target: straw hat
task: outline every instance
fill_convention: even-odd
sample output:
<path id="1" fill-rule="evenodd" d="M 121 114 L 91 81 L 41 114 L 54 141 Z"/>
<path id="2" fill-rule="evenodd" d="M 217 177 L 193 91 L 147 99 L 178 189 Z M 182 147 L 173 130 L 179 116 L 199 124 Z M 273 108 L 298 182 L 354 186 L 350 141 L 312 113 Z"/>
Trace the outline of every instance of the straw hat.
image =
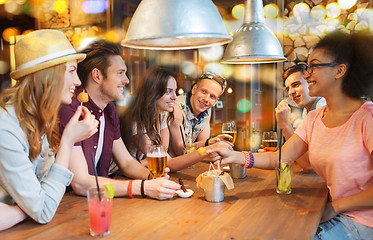
<path id="1" fill-rule="evenodd" d="M 29 74 L 60 64 L 68 62 L 72 60 L 83 61 L 87 54 L 77 53 L 67 38 L 61 31 L 55 30 L 37 30 L 24 36 L 15 44 L 15 48 L 16 70 L 10 73 L 10 77 L 14 79 L 19 79 Z"/>

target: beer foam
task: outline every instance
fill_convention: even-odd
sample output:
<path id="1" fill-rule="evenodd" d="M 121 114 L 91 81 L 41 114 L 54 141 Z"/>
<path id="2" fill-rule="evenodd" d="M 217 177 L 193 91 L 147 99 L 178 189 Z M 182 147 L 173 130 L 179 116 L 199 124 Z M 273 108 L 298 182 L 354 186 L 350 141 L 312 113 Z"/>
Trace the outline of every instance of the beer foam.
<path id="1" fill-rule="evenodd" d="M 153 153 L 149 153 L 148 152 L 147 157 L 166 157 L 168 156 L 164 153 L 163 153 L 151 152 Z"/>

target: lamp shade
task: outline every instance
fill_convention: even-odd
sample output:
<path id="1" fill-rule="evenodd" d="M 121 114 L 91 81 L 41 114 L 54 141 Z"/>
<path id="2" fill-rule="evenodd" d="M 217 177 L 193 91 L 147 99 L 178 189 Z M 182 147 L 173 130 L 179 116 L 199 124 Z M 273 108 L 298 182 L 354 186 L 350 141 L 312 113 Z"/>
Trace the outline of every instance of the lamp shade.
<path id="1" fill-rule="evenodd" d="M 188 49 L 212 46 L 212 45 L 225 44 L 232 41 L 232 37 L 228 35 L 227 31 L 220 14 L 211 0 L 142 0 L 138 6 L 132 18 L 125 39 L 120 43 L 124 46 L 133 48 L 167 50 Z"/>
<path id="2" fill-rule="evenodd" d="M 248 64 L 281 62 L 286 60 L 283 53 L 282 46 L 274 34 L 265 24 L 264 19 L 263 4 L 262 0 L 247 0 L 245 7 L 245 15 L 244 22 L 240 29 L 234 34 L 232 42 L 227 45 L 221 63 L 232 64 Z"/>

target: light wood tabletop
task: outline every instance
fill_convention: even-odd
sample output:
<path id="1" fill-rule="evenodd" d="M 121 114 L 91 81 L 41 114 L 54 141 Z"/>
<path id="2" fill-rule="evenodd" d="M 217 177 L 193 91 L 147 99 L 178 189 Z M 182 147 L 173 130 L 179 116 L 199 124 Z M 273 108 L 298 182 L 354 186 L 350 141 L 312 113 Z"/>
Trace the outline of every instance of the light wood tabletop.
<path id="1" fill-rule="evenodd" d="M 235 188 L 231 190 L 225 190 L 224 202 L 212 203 L 205 200 L 203 190 L 196 187 L 195 179 L 201 173 L 208 170 L 209 165 L 205 163 L 199 163 L 193 168 L 185 169 L 176 173 L 170 173 L 171 181 L 182 177 L 186 186 L 194 191 L 194 195 L 190 198 L 180 198 L 176 196 L 172 199 L 163 201 L 147 198 L 136 197 L 132 200 L 127 197 L 114 199 L 112 216 L 111 233 L 102 239 L 237 239 L 312 239 L 316 230 L 327 199 L 327 189 L 323 180 L 314 173 L 302 173 L 299 167 L 295 167 L 292 186 L 292 193 L 288 195 L 278 195 L 275 190 L 275 178 L 274 171 L 269 170 L 247 169 L 245 179 L 234 179 Z M 49 224 L 43 225 L 38 224 L 29 219 L 7 230 L 0 232 L 0 239 L 93 239 L 89 234 L 89 224 L 88 209 L 86 197 L 76 196 L 70 191 L 63 198 L 54 218 Z"/>

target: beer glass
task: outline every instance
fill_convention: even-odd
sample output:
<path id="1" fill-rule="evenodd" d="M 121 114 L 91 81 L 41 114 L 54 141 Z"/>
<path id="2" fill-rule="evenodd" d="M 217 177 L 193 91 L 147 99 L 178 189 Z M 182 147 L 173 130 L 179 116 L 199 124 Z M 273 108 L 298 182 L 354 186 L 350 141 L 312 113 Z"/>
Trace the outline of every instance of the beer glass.
<path id="1" fill-rule="evenodd" d="M 264 151 L 266 151 L 275 152 L 277 149 L 278 141 L 278 137 L 276 132 L 274 131 L 271 131 L 267 132 L 263 132 L 262 140 L 262 144 Z"/>
<path id="2" fill-rule="evenodd" d="M 154 178 L 158 178 L 163 176 L 165 171 L 165 168 L 167 164 L 167 155 L 163 145 L 152 145 L 148 147 L 147 152 L 147 165 L 149 170 L 153 177 Z"/>
<path id="3" fill-rule="evenodd" d="M 236 125 L 234 121 L 226 123 L 224 123 L 222 125 L 222 134 L 227 134 L 233 137 L 231 138 L 233 139 L 225 139 L 233 144 L 235 143 L 237 135 L 237 130 Z"/>

